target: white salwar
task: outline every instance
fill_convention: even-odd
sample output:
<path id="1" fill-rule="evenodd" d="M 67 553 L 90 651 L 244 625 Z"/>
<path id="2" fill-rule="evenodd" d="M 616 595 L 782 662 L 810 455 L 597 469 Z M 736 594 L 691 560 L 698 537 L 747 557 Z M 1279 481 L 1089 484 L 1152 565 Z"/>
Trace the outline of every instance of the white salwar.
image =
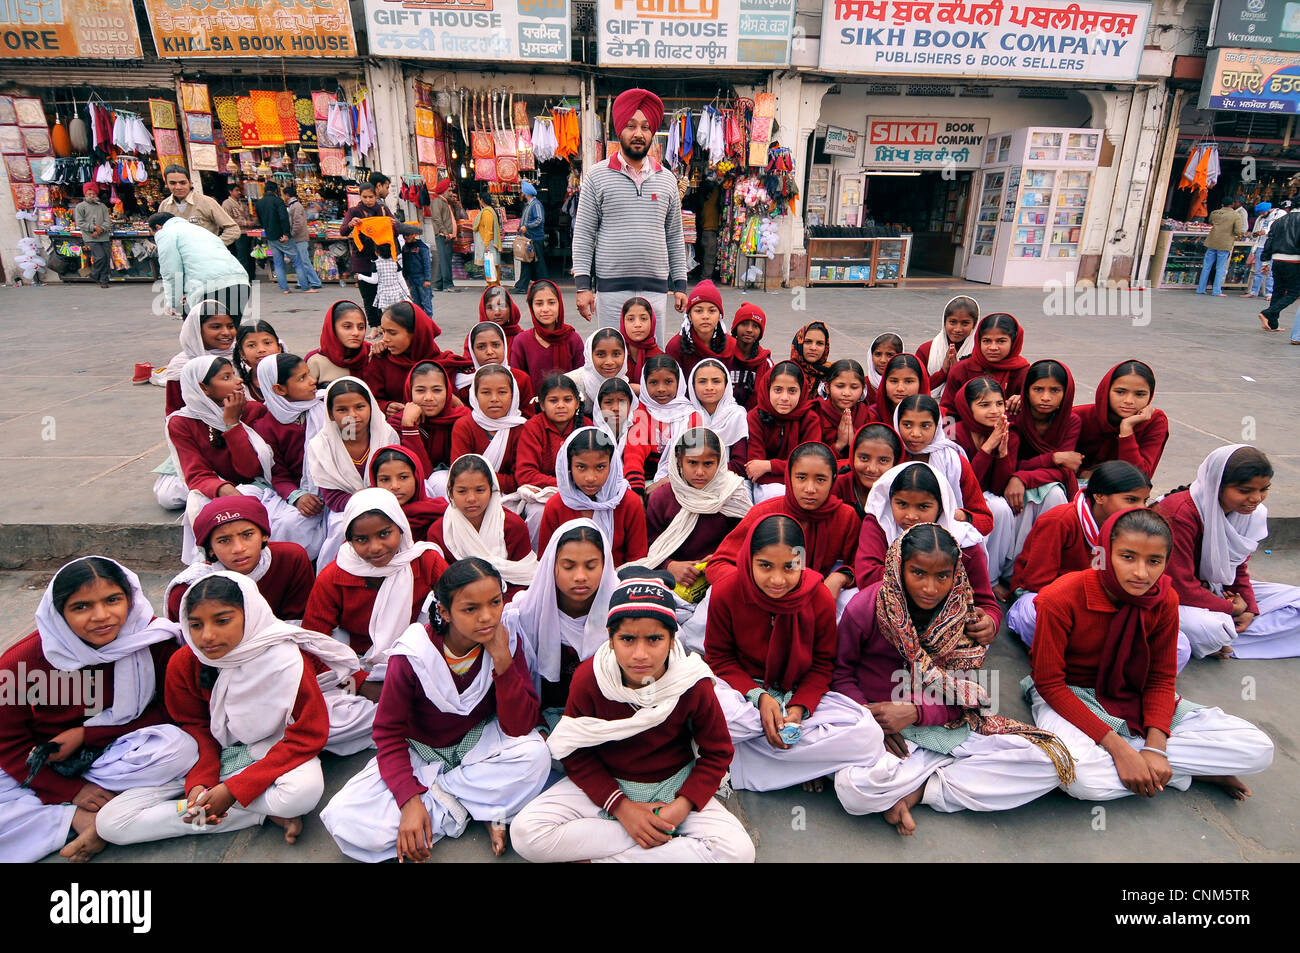
<path id="1" fill-rule="evenodd" d="M 1268 768 L 1273 759 L 1273 744 L 1266 734 L 1249 722 L 1216 708 L 1201 708 L 1188 713 L 1173 729 L 1166 746 L 1173 775 L 1167 786 L 1186 791 L 1194 777 L 1257 774 Z M 1038 727 L 1051 731 L 1067 746 L 1075 763 L 1076 781 L 1063 789 L 1071 796 L 1083 800 L 1111 800 L 1133 794 L 1121 782 L 1112 756 L 1086 734 L 1044 701 L 1035 688 L 1030 695 L 1033 720 Z M 1144 746 L 1145 738 L 1127 738 L 1127 742 L 1136 750 Z"/>
<path id="2" fill-rule="evenodd" d="M 622 306 L 630 297 L 643 297 L 650 303 L 655 316 L 656 339 L 661 350 L 666 346 L 666 318 L 669 313 L 675 312 L 675 301 L 670 292 L 655 292 L 633 289 L 634 290 L 601 291 L 596 293 L 596 322 L 598 328 L 621 329 Z"/>
<path id="3" fill-rule="evenodd" d="M 1230 614 L 1191 606 L 1180 606 L 1180 631 L 1190 639 L 1193 653 L 1200 659 L 1212 654 L 1229 645 L 1235 657 L 1243 659 L 1274 659 L 1300 656 L 1300 587 L 1259 580 L 1251 580 L 1259 612 L 1244 632 L 1237 634 Z"/>
<path id="4" fill-rule="evenodd" d="M 97 784 L 111 792 L 124 792 L 144 786 L 183 784 L 184 777 L 198 760 L 198 745 L 187 733 L 173 725 L 157 725 L 126 733 L 111 744 L 81 777 L 84 781 Z M 0 770 L 0 862 L 34 862 L 62 849 L 68 841 L 76 808 L 73 804 L 43 804 L 37 795 Z M 104 812 L 126 795 L 119 793 L 96 816 L 96 827 L 103 838 Z"/>
<path id="5" fill-rule="evenodd" d="M 410 756 L 412 771 L 426 790 L 419 796 L 431 818 L 434 842 L 444 837 L 459 837 L 467 828 L 470 820 L 507 823 L 544 788 L 552 763 L 547 745 L 536 730 L 524 736 L 506 736 L 494 716 L 484 725 L 482 736 L 457 767 L 449 770 L 441 760 L 428 765 L 412 750 Z M 380 771 L 375 757 L 321 810 L 321 820 L 344 854 L 356 860 L 372 863 L 395 859 L 401 810 Z"/>
<path id="6" fill-rule="evenodd" d="M 884 753 L 882 730 L 867 711 L 845 695 L 832 691 L 823 695 L 814 712 L 802 721 L 800 741 L 786 750 L 772 748 L 766 737 L 758 709 L 736 690 L 715 677 L 715 688 L 736 752 L 729 771 L 732 788 L 759 791 L 778 790 L 830 775 L 852 765 L 876 762 Z"/>
<path id="7" fill-rule="evenodd" d="M 1036 593 L 1023 592 L 1009 608 L 1006 617 L 1007 625 L 1014 634 L 1018 636 L 1027 648 L 1032 647 L 1035 633 L 1037 613 L 1036 608 Z M 1192 656 L 1193 650 L 1189 637 L 1182 631 L 1180 618 L 1180 629 L 1177 640 L 1176 661 L 1176 671 L 1181 672 Z"/>
<path id="8" fill-rule="evenodd" d="M 993 528 L 983 543 L 988 562 L 992 581 L 1008 578 L 1034 524 L 1040 515 L 1053 507 L 1067 503 L 1063 488 L 1058 484 L 1053 484 L 1040 503 L 1026 499 L 1020 514 L 1016 515 L 1003 496 L 986 491 L 982 494 L 993 517 Z"/>

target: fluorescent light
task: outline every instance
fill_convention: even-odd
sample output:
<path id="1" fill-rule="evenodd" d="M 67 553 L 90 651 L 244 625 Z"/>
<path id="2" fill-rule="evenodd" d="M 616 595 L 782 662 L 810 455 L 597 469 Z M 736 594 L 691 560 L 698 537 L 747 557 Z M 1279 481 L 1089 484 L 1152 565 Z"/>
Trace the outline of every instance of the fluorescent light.
<path id="1" fill-rule="evenodd" d="M 919 176 L 921 173 L 917 171 L 900 171 L 878 170 L 869 170 L 864 173 L 869 176 L 905 176 L 912 177 Z"/>

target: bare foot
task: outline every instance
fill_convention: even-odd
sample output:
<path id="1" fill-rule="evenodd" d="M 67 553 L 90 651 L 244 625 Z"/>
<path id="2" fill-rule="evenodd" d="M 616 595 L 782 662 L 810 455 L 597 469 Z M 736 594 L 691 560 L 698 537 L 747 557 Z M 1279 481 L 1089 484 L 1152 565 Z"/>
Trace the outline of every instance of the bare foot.
<path id="1" fill-rule="evenodd" d="M 490 837 L 491 847 L 493 855 L 499 857 L 504 855 L 508 841 L 508 829 L 506 824 L 498 822 L 488 822 L 487 825 Z"/>
<path id="2" fill-rule="evenodd" d="M 1218 651 L 1208 656 L 1208 658 L 1225 659 L 1229 659 L 1235 657 L 1231 646 L 1224 646 Z"/>
<path id="3" fill-rule="evenodd" d="M 273 816 L 268 816 L 268 819 L 283 828 L 285 832 L 284 837 L 286 843 L 291 845 L 295 843 L 303 828 L 303 823 L 301 817 L 285 818 Z"/>
<path id="4" fill-rule="evenodd" d="M 895 826 L 899 834 L 903 836 L 912 836 L 916 829 L 916 824 L 911 814 L 910 809 L 920 802 L 925 788 L 924 783 L 920 788 L 901 799 L 889 810 L 884 815 L 884 819 Z"/>
<path id="5" fill-rule="evenodd" d="M 1267 331 L 1271 330 L 1269 323 L 1267 319 L 1263 313 L 1259 313 L 1257 316 L 1261 324 L 1262 330 Z"/>
<path id="6" fill-rule="evenodd" d="M 74 830 L 78 832 L 78 836 L 60 851 L 60 855 L 73 863 L 85 863 L 109 845 L 97 834 L 94 813 L 77 807 L 72 824 Z"/>
<path id="7" fill-rule="evenodd" d="M 812 793 L 821 793 L 824 789 L 825 777 L 819 777 L 814 779 L 807 781 L 802 784 L 802 789 L 807 792 Z"/>
<path id="8" fill-rule="evenodd" d="M 1197 780 L 1213 784 L 1222 788 L 1232 799 L 1240 801 L 1252 796 L 1251 790 L 1236 776 L 1207 776 L 1196 778 Z"/>

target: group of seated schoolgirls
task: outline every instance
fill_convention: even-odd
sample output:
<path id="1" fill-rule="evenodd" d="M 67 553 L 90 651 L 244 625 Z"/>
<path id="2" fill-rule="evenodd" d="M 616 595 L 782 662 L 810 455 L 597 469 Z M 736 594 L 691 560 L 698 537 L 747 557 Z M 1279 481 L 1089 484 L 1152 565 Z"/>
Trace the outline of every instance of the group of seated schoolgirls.
<path id="1" fill-rule="evenodd" d="M 1174 679 L 1188 658 L 1300 656 L 1300 587 L 1252 580 L 1247 561 L 1267 534 L 1268 457 L 1244 444 L 1214 449 L 1190 483 L 1147 507 L 1169 425 L 1153 404 L 1154 373 L 1144 362 L 1126 359 L 1101 378 L 1093 406 L 1073 407 L 1073 378 L 1062 361 L 1021 359 L 1023 332 L 1010 314 L 985 315 L 965 296 L 948 303 L 940 334 L 915 356 L 882 334 L 867 365 L 830 356 L 829 330 L 817 321 L 799 330 L 788 359 L 753 370 L 765 318 L 748 304 L 725 331 L 717 289 L 698 288 L 667 354 L 653 349 L 653 310 L 630 301 L 621 327 L 567 349 L 558 289 L 538 281 L 528 295 L 535 328 L 523 331 L 506 291 L 488 289 L 462 355 L 436 351 L 428 316 L 404 303 L 383 313 L 382 342 L 367 343 L 361 308 L 343 301 L 327 311 L 319 351 L 301 359 L 252 334 L 246 379 L 224 354 L 229 320 L 207 305 L 186 317 L 179 406 L 166 421 L 176 470 L 159 478 L 187 509 L 186 562 L 166 589 L 159 618 L 130 569 L 100 555 L 75 559 L 53 576 L 36 614 L 35 631 L 0 655 L 0 673 L 88 673 L 103 685 L 95 705 L 0 705 L 0 860 L 33 861 L 55 851 L 81 862 L 108 846 L 236 830 L 273 820 L 292 844 L 315 811 L 343 854 L 361 860 L 425 861 L 438 840 L 487 823 L 492 849 L 539 861 L 753 860 L 754 844 L 721 802 L 732 790 L 831 789 L 850 814 L 879 813 L 902 834 L 913 833 L 919 804 L 939 812 L 1012 809 L 1057 788 L 1083 800 L 1154 794 L 1201 778 L 1240 798 L 1272 758 L 1272 741 L 1249 722 L 1180 697 Z M 1002 716 L 979 671 L 1004 619 L 1029 649 L 1031 724 Z M 373 758 L 324 806 L 321 756 L 368 751 Z"/>

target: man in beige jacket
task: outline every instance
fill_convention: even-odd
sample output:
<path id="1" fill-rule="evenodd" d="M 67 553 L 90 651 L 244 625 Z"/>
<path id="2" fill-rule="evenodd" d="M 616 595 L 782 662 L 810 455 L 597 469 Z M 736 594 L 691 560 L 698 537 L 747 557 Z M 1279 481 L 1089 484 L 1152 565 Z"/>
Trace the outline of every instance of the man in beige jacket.
<path id="1" fill-rule="evenodd" d="M 1205 294 L 1211 267 L 1214 272 L 1213 296 L 1223 296 L 1222 287 L 1227 266 L 1233 245 L 1244 233 L 1240 217 L 1230 205 L 1222 205 L 1209 216 L 1211 228 L 1205 239 L 1205 254 L 1198 284 L 1197 294 Z"/>
<path id="2" fill-rule="evenodd" d="M 171 194 L 159 204 L 158 212 L 165 212 L 195 224 L 220 237 L 227 246 L 231 246 L 242 234 L 239 224 L 211 197 L 194 192 L 187 170 L 182 166 L 173 164 L 166 167 L 164 171 L 165 182 Z"/>

